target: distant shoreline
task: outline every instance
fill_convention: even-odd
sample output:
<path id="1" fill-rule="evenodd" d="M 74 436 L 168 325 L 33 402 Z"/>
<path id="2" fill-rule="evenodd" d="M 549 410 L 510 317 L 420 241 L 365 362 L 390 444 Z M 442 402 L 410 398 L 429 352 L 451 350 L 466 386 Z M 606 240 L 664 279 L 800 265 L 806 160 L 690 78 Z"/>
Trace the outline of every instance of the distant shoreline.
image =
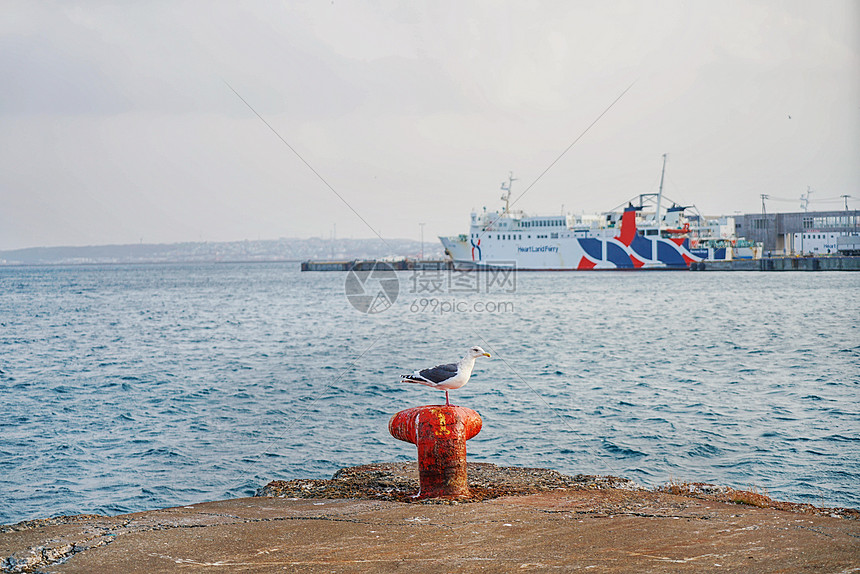
<path id="1" fill-rule="evenodd" d="M 158 263 L 203 263 L 298 262 L 309 260 L 330 259 L 347 260 L 398 257 L 419 258 L 423 251 L 425 258 L 442 258 L 442 246 L 437 242 L 429 241 L 425 243 L 407 239 L 391 239 L 384 242 L 377 238 L 355 239 L 334 239 L 312 238 L 306 239 L 283 238 L 274 240 L 246 240 L 226 242 L 194 242 L 159 244 L 143 244 L 36 247 L 0 251 L 0 266 L 25 265 L 68 265 Z"/>
<path id="2" fill-rule="evenodd" d="M 231 260 L 187 260 L 165 261 L 116 261 L 74 262 L 55 262 L 33 263 L 8 263 L 0 261 L 0 267 L 23 267 L 27 268 L 38 267 L 70 267 L 103 266 L 146 265 L 177 265 L 200 264 L 240 264 L 257 263 L 261 264 L 268 263 L 289 263 L 300 264 L 304 261 L 301 259 L 273 259 L 269 260 L 253 259 L 241 260 L 243 259 Z"/>

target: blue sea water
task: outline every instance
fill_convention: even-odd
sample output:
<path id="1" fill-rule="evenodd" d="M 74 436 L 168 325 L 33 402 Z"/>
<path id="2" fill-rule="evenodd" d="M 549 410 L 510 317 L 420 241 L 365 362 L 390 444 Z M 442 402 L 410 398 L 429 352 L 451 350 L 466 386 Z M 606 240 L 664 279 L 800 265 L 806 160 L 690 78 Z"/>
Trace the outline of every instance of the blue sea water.
<path id="1" fill-rule="evenodd" d="M 387 432 L 388 417 L 402 408 L 445 401 L 440 391 L 396 382 L 400 373 L 459 358 L 468 346 L 482 344 L 494 358 L 480 361 L 468 386 L 452 392 L 452 400 L 482 413 L 484 430 L 467 444 L 471 461 L 553 468 L 565 473 L 615 474 L 651 487 L 671 480 L 708 482 L 767 491 L 774 498 L 832 506 L 860 507 L 860 297 L 860 273 L 684 273 L 680 272 L 520 273 L 502 288 L 469 290 L 464 278 L 399 276 L 400 294 L 392 307 L 375 315 L 357 312 L 345 297 L 343 273 L 300 273 L 294 263 L 234 264 L 37 267 L 0 267 L 0 523 L 64 514 L 125 512 L 249 495 L 270 480 L 329 476 L 341 467 L 379 461 L 415 460 L 414 446 L 394 440 Z"/>

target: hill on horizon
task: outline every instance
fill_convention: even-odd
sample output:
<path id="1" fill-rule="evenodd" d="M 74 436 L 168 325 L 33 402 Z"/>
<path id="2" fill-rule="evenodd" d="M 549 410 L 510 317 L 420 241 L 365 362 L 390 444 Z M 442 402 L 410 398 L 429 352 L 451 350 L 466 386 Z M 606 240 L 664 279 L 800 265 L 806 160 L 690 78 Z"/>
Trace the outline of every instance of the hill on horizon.
<path id="1" fill-rule="evenodd" d="M 0 251 L 0 265 L 96 264 L 103 263 L 215 262 L 262 261 L 302 261 L 311 259 L 332 260 L 371 259 L 390 257 L 402 257 L 417 258 L 421 256 L 421 242 L 412 240 L 392 239 L 384 243 L 379 238 L 365 239 L 282 238 L 275 240 L 250 240 L 223 242 L 191 242 L 160 244 L 136 244 L 112 245 L 37 247 Z M 444 252 L 440 243 L 434 241 L 424 243 L 424 258 L 441 258 Z"/>

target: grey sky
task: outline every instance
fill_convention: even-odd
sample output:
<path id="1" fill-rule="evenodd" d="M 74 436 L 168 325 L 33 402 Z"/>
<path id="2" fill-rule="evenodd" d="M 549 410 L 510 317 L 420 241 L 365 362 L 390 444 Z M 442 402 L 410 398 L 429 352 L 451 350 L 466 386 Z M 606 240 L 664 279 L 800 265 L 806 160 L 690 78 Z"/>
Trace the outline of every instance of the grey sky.
<path id="1" fill-rule="evenodd" d="M 768 211 L 798 210 L 800 196 L 811 185 L 814 200 L 852 194 L 849 207 L 860 207 L 860 3 L 853 0 L 825 2 L 381 2 L 335 2 L 1 2 L 0 15 L 0 250 L 34 246 L 329 236 L 335 223 L 338 236 L 369 237 L 374 235 L 224 84 L 228 81 L 383 237 L 418 237 L 420 222 L 426 222 L 425 237 L 466 232 L 471 208 L 499 207 L 499 183 L 513 170 L 521 192 L 633 81 L 635 86 L 517 205 L 531 213 L 607 211 L 638 193 L 657 191 L 662 153 L 669 153 L 665 193 L 708 214 L 760 211 L 762 192 L 792 202 L 769 201 Z M 810 204 L 813 209 L 840 208 L 840 200 Z"/>

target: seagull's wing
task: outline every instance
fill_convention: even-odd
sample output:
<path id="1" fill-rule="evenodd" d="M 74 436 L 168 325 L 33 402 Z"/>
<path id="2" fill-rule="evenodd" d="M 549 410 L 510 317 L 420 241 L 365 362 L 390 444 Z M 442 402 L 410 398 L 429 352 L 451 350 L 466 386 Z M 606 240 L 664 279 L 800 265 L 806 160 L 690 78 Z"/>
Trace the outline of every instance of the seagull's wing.
<path id="1" fill-rule="evenodd" d="M 451 363 L 449 364 L 439 365 L 434 367 L 422 370 L 417 373 L 422 377 L 427 380 L 435 383 L 439 383 L 455 376 L 458 371 L 458 367 L 456 363 Z"/>
<path id="2" fill-rule="evenodd" d="M 456 363 L 450 363 L 429 368 L 417 371 L 411 375 L 404 376 L 404 378 L 420 381 L 425 381 L 432 384 L 437 384 L 456 376 L 458 368 Z"/>

